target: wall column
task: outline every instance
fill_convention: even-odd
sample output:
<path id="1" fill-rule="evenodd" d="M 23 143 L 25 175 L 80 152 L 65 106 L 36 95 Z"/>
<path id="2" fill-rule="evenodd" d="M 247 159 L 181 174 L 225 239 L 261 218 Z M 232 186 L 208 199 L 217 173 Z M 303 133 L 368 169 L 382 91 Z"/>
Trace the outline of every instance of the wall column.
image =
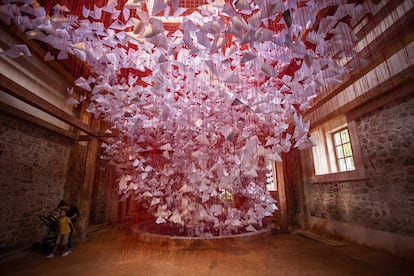
<path id="1" fill-rule="evenodd" d="M 96 167 L 96 161 L 98 152 L 99 142 L 99 138 L 92 138 L 88 143 L 86 157 L 84 176 L 84 178 L 79 196 L 79 201 L 78 206 L 81 213 L 78 224 L 81 238 L 86 238 L 88 230 L 90 216 L 91 210 L 92 196 L 94 184 Z"/>
<path id="2" fill-rule="evenodd" d="M 277 181 L 278 191 L 278 195 L 280 218 L 280 231 L 285 232 L 289 231 L 288 230 L 288 224 L 287 209 L 286 198 L 285 185 L 283 169 L 283 163 L 281 162 L 276 162 L 276 171 Z"/>

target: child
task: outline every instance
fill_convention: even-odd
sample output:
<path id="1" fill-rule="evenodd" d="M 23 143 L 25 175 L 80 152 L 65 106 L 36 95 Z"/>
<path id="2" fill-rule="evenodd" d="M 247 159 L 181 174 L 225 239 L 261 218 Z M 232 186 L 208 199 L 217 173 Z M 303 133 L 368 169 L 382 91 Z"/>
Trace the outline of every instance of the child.
<path id="1" fill-rule="evenodd" d="M 62 256 L 66 256 L 70 254 L 70 252 L 67 247 L 69 234 L 73 228 L 73 226 L 70 219 L 66 216 L 66 211 L 62 209 L 60 211 L 57 223 L 58 225 L 58 232 L 55 246 L 50 254 L 45 257 L 48 259 L 53 258 L 56 251 L 59 245 L 61 245 L 64 249 Z"/>
<path id="2" fill-rule="evenodd" d="M 69 204 L 62 200 L 60 202 L 58 206 L 59 209 L 63 209 L 66 210 L 66 216 L 68 216 L 69 217 L 71 221 L 73 226 L 75 226 L 80 214 L 78 208 Z M 73 248 L 73 244 L 72 240 L 73 236 L 73 232 L 72 230 L 69 234 L 68 241 L 68 250 L 71 252 Z"/>

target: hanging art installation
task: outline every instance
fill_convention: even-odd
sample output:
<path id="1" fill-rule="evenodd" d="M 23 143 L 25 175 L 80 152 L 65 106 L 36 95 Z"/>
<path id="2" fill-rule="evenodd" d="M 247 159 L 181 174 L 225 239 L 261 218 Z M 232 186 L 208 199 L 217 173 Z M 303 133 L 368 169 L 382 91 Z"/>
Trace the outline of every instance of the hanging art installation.
<path id="1" fill-rule="evenodd" d="M 364 63 L 355 54 L 353 47 L 357 39 L 352 29 L 366 14 L 375 12 L 375 5 L 368 1 L 353 3 L 343 0 L 306 1 L 280 0 L 201 1 L 157 0 L 101 1 L 99 5 L 91 1 L 75 7 L 64 1 L 38 1 L 2 1 L 0 9 L 1 21 L 6 24 L 14 24 L 31 39 L 39 41 L 56 49 L 44 57 L 45 61 L 66 59 L 70 56 L 77 58 L 89 66 L 90 75 L 77 78 L 74 84 L 80 92 L 71 94 L 74 89 L 68 88 L 69 96 L 68 104 L 78 104 L 88 98 L 89 104 L 87 111 L 109 123 L 108 135 L 113 135 L 101 145 L 105 150 L 104 158 L 110 159 L 119 174 L 119 194 L 141 202 L 155 218 L 157 224 L 171 224 L 191 236 L 229 235 L 240 232 L 255 232 L 263 226 L 263 219 L 278 209 L 265 184 L 272 181 L 272 171 L 266 168 L 266 160 L 281 162 L 281 154 L 295 148 L 302 149 L 313 145 L 309 132 L 309 123 L 302 120 L 301 114 L 310 108 L 312 101 L 324 88 L 338 83 L 357 66 Z M 1 53 L 12 58 L 31 54 L 27 45 L 19 44 Z"/>

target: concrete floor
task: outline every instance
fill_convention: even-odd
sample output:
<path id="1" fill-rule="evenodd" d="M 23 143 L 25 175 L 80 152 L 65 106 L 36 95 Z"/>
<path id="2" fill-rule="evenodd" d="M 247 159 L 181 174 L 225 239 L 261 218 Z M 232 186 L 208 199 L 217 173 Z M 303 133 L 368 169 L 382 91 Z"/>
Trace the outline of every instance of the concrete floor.
<path id="1" fill-rule="evenodd" d="M 40 251 L 31 251 L 17 259 L 0 264 L 0 275 L 150 275 L 290 275 L 414 275 L 414 265 L 406 260 L 397 258 L 384 252 L 354 245 L 348 245 L 333 247 L 317 241 L 298 235 L 277 233 L 273 235 L 270 234 L 258 240 L 246 240 L 239 242 L 227 242 L 189 247 L 174 245 L 151 244 L 138 241 L 124 226 L 120 225 L 91 233 L 85 240 L 75 242 L 75 251 L 67 257 L 56 256 L 53 260 L 46 260 Z"/>

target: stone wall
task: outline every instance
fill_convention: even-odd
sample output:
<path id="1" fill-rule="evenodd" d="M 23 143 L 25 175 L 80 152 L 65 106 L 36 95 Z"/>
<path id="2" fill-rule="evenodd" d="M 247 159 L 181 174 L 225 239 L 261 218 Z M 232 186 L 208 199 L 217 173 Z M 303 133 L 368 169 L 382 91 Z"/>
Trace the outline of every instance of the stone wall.
<path id="1" fill-rule="evenodd" d="M 40 241 L 47 233 L 47 228 L 40 220 L 38 216 L 42 214 L 47 214 L 55 209 L 64 192 L 66 167 L 71 141 L 67 138 L 28 122 L 11 116 L 0 111 L 0 234 L 0 253 L 4 253 L 15 249 L 28 247 L 34 242 Z"/>
<path id="2" fill-rule="evenodd" d="M 311 216 L 336 221 L 355 224 L 377 230 L 410 236 L 414 236 L 414 97 L 411 95 L 363 116 L 356 121 L 358 132 L 367 178 L 364 180 L 356 181 L 321 183 L 312 183 L 310 189 L 310 210 Z"/>

